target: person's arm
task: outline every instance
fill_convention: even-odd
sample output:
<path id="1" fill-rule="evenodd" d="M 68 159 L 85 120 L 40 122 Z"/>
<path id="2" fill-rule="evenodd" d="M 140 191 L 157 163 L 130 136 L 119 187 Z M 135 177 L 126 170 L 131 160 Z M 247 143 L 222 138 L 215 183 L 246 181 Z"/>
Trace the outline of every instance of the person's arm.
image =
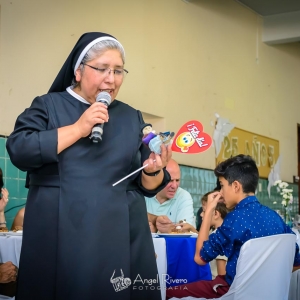
<path id="1" fill-rule="evenodd" d="M 1 211 L 0 214 L 0 228 L 6 228 L 6 220 L 4 212 L 5 211 Z"/>
<path id="2" fill-rule="evenodd" d="M 226 275 L 226 265 L 227 261 L 223 259 L 220 259 L 216 258 L 217 271 L 218 275 Z"/>
<path id="3" fill-rule="evenodd" d="M 0 199 L 0 228 L 6 228 L 6 222 L 5 215 L 4 211 L 6 206 L 8 202 L 8 196 L 9 194 L 7 189 L 6 188 L 2 188 L 1 191 L 2 197 Z"/>
<path id="4" fill-rule="evenodd" d="M 155 215 L 150 213 L 147 213 L 148 217 L 148 221 L 154 224 L 156 223 L 156 220 L 158 216 Z"/>
<path id="5" fill-rule="evenodd" d="M 157 216 L 149 213 L 147 213 L 148 217 L 149 227 L 150 225 L 150 230 L 152 233 L 156 233 L 157 232 L 156 223 Z"/>
<path id="6" fill-rule="evenodd" d="M 296 271 L 296 270 L 300 269 L 300 265 L 298 266 L 293 266 L 292 272 Z"/>
<path id="7" fill-rule="evenodd" d="M 46 97 L 36 97 L 29 108 L 24 111 L 17 119 L 14 130 L 7 139 L 6 146 L 8 153 L 13 164 L 23 171 L 30 171 L 34 169 L 39 168 L 45 164 L 58 162 L 58 154 L 81 138 L 89 134 L 94 124 L 106 122 L 108 120 L 107 109 L 102 103 L 96 102 L 88 108 L 74 124 L 59 128 L 55 128 L 51 125 L 53 120 L 49 114 Z"/>
<path id="8" fill-rule="evenodd" d="M 99 102 L 95 102 L 82 114 L 78 121 L 71 125 L 59 128 L 58 129 L 58 133 L 57 152 L 58 154 L 73 144 L 81 138 L 88 136 L 91 132 L 95 124 L 100 124 L 108 121 L 108 113 L 107 108 L 104 104 Z"/>
<path id="9" fill-rule="evenodd" d="M 48 111 L 44 99 L 41 97 L 36 97 L 29 108 L 24 111 L 17 119 L 15 125 L 14 130 L 7 139 L 6 146 L 8 152 L 11 160 L 14 165 L 23 171 L 29 171 L 40 167 L 44 164 L 58 162 L 57 149 L 57 128 L 50 129 L 48 125 L 49 119 Z"/>
<path id="10" fill-rule="evenodd" d="M 13 223 L 11 227 L 11 231 L 12 230 L 16 229 L 21 230 L 22 227 L 23 229 L 23 224 L 24 218 L 25 208 L 23 208 L 19 210 L 14 219 Z"/>
<path id="11" fill-rule="evenodd" d="M 209 194 L 208 198 L 206 210 L 203 219 L 196 243 L 196 249 L 194 259 L 195 262 L 200 265 L 205 265 L 207 262 L 202 259 L 200 255 L 200 250 L 202 249 L 204 241 L 206 241 L 209 239 L 209 235 L 211 220 L 215 210 L 215 208 L 221 196 L 219 192 Z"/>
<path id="12" fill-rule="evenodd" d="M 12 262 L 8 261 L 8 262 L 0 264 L 0 283 L 7 283 L 16 280 L 18 269 Z"/>
<path id="13" fill-rule="evenodd" d="M 157 231 L 156 227 L 152 224 L 154 223 L 149 222 L 150 232 L 152 233 L 156 233 Z"/>

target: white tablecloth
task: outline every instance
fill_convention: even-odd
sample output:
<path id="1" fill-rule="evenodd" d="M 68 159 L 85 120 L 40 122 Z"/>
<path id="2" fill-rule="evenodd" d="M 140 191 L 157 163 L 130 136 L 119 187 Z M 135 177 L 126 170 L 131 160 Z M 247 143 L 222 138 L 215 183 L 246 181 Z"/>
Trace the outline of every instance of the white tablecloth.
<path id="1" fill-rule="evenodd" d="M 21 249 L 22 241 L 22 236 L 14 236 L 6 235 L 6 236 L 1 233 L 0 238 L 0 262 L 6 263 L 5 262 L 10 261 L 19 268 L 19 262 Z M 11 299 L 15 299 L 13 296 L 13 298 L 0 295 L 0 299 L 3 300 Z"/>
<path id="2" fill-rule="evenodd" d="M 22 241 L 22 236 L 17 236 L 5 235 L 1 234 L 0 237 L 0 262 L 10 261 L 18 267 L 19 267 L 19 263 Z M 162 299 L 164 300 L 166 295 L 166 289 L 165 274 L 167 274 L 167 265 L 166 248 L 166 244 L 165 239 L 161 238 L 153 238 L 153 240 L 156 256 L 158 270 L 161 290 Z M 15 298 L 12 298 L 0 295 L 0 300 L 5 300 L 9 299 L 13 300 Z"/>
<path id="3" fill-rule="evenodd" d="M 10 261 L 19 268 L 19 262 L 21 249 L 22 241 L 22 236 L 14 236 L 6 235 L 8 236 L 1 235 L 0 238 L 0 262 L 3 262 Z"/>
<path id="4" fill-rule="evenodd" d="M 156 256 L 157 265 L 159 276 L 161 292 L 162 300 L 165 300 L 166 296 L 166 287 L 165 276 L 167 273 L 167 261 L 166 248 L 166 244 L 165 239 L 161 238 L 153 238 L 153 240 Z"/>

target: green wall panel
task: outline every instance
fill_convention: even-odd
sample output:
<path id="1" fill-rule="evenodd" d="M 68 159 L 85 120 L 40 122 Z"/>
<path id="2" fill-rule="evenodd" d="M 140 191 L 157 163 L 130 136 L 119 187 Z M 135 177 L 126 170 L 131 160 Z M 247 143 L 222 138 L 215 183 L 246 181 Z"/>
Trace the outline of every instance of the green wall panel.
<path id="1" fill-rule="evenodd" d="M 6 212 L 5 215 L 7 223 L 7 227 L 10 229 L 13 221 L 16 214 L 20 208 L 24 207 L 27 198 L 27 194 L 28 190 L 25 187 L 25 181 L 26 173 L 21 171 L 14 166 L 11 162 L 7 153 L 5 145 L 6 145 L 6 138 L 0 136 L 0 168 L 2 169 L 4 177 L 4 186 L 8 189 L 9 193 L 9 201 L 5 209 Z"/>
<path id="2" fill-rule="evenodd" d="M 180 186 L 190 192 L 192 196 L 194 204 L 194 213 L 196 214 L 201 205 L 200 198 L 206 193 L 212 190 L 216 187 L 216 178 L 213 171 L 209 170 L 180 165 L 181 175 L 181 182 Z M 281 200 L 280 196 L 277 192 L 276 187 L 271 187 L 270 199 L 267 190 L 268 184 L 268 180 L 264 179 L 259 179 L 259 186 L 256 195 L 259 200 L 261 204 L 265 205 L 275 210 L 282 210 Z M 291 185 L 288 187 L 293 189 L 293 193 L 294 199 L 292 206 L 292 216 L 298 213 L 298 185 L 289 183 Z M 278 202 L 275 205 L 274 202 Z"/>
<path id="3" fill-rule="evenodd" d="M 9 202 L 6 208 L 6 218 L 9 229 L 16 214 L 21 207 L 23 207 L 26 202 L 28 190 L 25 187 L 25 181 L 26 173 L 19 170 L 12 164 L 6 151 L 6 138 L 0 136 L 0 168 L 3 170 L 5 187 L 9 189 Z M 194 213 L 196 214 L 201 205 L 200 198 L 206 193 L 214 189 L 216 185 L 216 178 L 212 170 L 203 169 L 180 165 L 181 175 L 181 182 L 180 186 L 190 192 L 192 196 L 194 204 Z M 267 190 L 268 182 L 266 179 L 260 179 L 259 181 L 261 188 L 257 192 L 257 197 L 261 203 L 275 210 L 282 210 L 280 195 L 277 192 L 275 187 L 271 187 L 271 197 L 269 198 Z M 298 184 L 290 184 L 290 188 L 293 188 L 294 201 L 292 207 L 292 216 L 298 212 Z M 278 202 L 275 204 L 272 202 Z"/>

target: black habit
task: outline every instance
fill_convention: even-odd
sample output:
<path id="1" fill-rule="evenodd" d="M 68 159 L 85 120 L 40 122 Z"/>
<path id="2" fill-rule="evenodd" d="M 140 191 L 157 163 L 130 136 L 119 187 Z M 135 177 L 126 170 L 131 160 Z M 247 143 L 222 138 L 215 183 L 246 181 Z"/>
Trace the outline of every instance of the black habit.
<path id="1" fill-rule="evenodd" d="M 164 169 L 164 181 L 157 190 L 149 191 L 142 188 L 140 172 L 113 187 L 112 184 L 140 167 L 149 156 L 150 150 L 142 144 L 142 128 L 144 123 L 140 112 L 115 99 L 108 108 L 109 120 L 104 126 L 103 141 L 94 145 L 89 138 L 82 138 L 57 155 L 57 128 L 74 124 L 89 106 L 76 99 L 65 90 L 71 83 L 75 64 L 83 48 L 103 33 L 89 33 L 82 36 L 66 61 L 47 95 L 35 98 L 31 106 L 18 117 L 14 130 L 7 140 L 7 149 L 13 164 L 23 171 L 27 171 L 27 182 L 29 189 L 24 222 L 23 237 L 16 300 L 94 300 L 98 299 L 123 300 L 161 299 L 158 283 L 146 284 L 145 279 L 156 281 L 157 271 L 154 248 L 148 222 L 144 196 L 152 197 L 170 181 L 169 173 Z"/>

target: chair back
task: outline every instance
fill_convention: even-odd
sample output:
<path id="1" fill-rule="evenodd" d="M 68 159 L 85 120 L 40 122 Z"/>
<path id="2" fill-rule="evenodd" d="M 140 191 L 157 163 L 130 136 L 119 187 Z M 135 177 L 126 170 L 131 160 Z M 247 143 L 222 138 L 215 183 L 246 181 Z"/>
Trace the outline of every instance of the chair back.
<path id="1" fill-rule="evenodd" d="M 289 288 L 295 252 L 296 235 L 292 234 L 278 234 L 249 240 L 242 246 L 238 260 L 237 265 L 236 275 L 228 293 L 218 299 L 227 300 L 264 300 L 268 299 L 277 300 L 288 300 Z"/>
<path id="2" fill-rule="evenodd" d="M 290 282 L 289 295 L 288 300 L 300 300 L 300 269 L 299 269 L 292 273 L 291 281 Z"/>
<path id="3" fill-rule="evenodd" d="M 237 263 L 236 275 L 232 284 L 228 292 L 217 300 L 264 300 L 268 299 L 275 300 L 288 300 L 289 289 L 295 252 L 296 235 L 292 234 L 279 234 L 270 236 L 252 239 L 243 244 Z M 191 299 L 205 300 L 205 298 L 184 297 L 180 300 L 193 300 Z M 178 298 L 170 298 L 172 300 Z"/>

